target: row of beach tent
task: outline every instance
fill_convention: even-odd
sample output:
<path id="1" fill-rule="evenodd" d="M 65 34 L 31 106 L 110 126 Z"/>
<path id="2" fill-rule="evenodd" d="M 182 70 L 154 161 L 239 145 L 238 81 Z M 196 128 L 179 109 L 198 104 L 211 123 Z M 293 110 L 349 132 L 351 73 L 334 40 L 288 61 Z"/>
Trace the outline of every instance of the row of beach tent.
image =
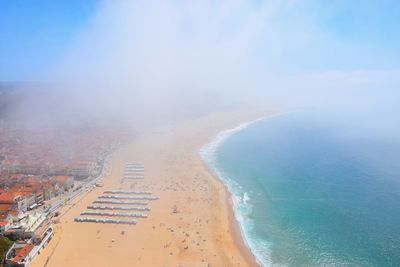
<path id="1" fill-rule="evenodd" d="M 147 196 L 149 195 L 141 196 L 136 195 L 134 196 L 130 195 L 126 195 L 122 196 L 114 195 L 103 194 L 98 197 L 99 198 L 106 199 L 110 199 L 127 200 L 156 200 L 159 198 L 155 196 Z"/>
<path id="2" fill-rule="evenodd" d="M 131 180 L 144 179 L 144 165 L 140 163 L 126 163 L 124 172 L 124 176 L 122 180 Z"/>
<path id="3" fill-rule="evenodd" d="M 109 216 L 126 217 L 130 217 L 147 218 L 148 216 L 148 215 L 144 213 L 136 212 L 124 213 L 126 212 L 115 212 L 97 211 L 84 211 L 79 215 L 90 215 L 105 216 Z"/>
<path id="4" fill-rule="evenodd" d="M 113 200 L 96 200 L 92 202 L 94 203 L 107 204 L 112 204 L 129 205 L 148 205 L 148 202 L 146 201 L 131 201 Z"/>
<path id="5" fill-rule="evenodd" d="M 105 194 L 124 194 L 131 195 L 140 194 L 152 194 L 151 192 L 145 191 L 129 190 L 118 189 L 116 190 L 106 190 L 102 192 Z"/>
<path id="6" fill-rule="evenodd" d="M 87 222 L 102 223 L 106 223 L 123 224 L 127 224 L 134 225 L 138 222 L 136 220 L 132 220 L 114 219 L 102 218 L 86 217 L 82 217 L 80 216 L 75 218 L 75 222 Z"/>
<path id="7" fill-rule="evenodd" d="M 141 211 L 148 211 L 152 210 L 148 207 L 138 206 L 114 206 L 96 205 L 89 205 L 88 204 L 87 209 L 98 210 L 121 210 L 130 211 L 134 210 Z"/>
<path id="8" fill-rule="evenodd" d="M 112 223 L 119 224 L 129 224 L 133 225 L 138 222 L 135 220 L 129 220 L 113 218 L 103 218 L 106 217 L 127 217 L 146 218 L 149 216 L 144 211 L 150 211 L 150 208 L 148 207 L 149 201 L 158 199 L 158 197 L 153 196 L 151 192 L 145 191 L 121 189 L 112 189 L 110 190 L 104 190 L 102 194 L 98 196 L 98 199 L 92 202 L 92 204 L 87 206 L 87 210 L 80 213 L 80 216 L 75 218 L 76 222 Z M 123 180 L 128 179 L 144 179 L 144 165 L 140 163 L 126 163 L 125 167 Z M 95 217 L 97 216 L 104 216 L 102 217 Z"/>

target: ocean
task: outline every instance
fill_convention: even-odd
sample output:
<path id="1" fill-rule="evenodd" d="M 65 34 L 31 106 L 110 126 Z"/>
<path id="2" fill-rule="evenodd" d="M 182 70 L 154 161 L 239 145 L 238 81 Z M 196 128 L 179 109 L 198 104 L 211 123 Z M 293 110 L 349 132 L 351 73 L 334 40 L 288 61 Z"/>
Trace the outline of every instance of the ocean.
<path id="1" fill-rule="evenodd" d="M 261 119 L 220 133 L 213 142 L 203 147 L 201 154 L 206 163 L 213 169 L 228 187 L 233 197 L 235 214 L 249 247 L 263 266 L 400 266 L 400 144 L 375 136 L 361 135 L 351 129 L 352 124 L 330 124 L 325 120 L 307 113 L 296 112 Z"/>

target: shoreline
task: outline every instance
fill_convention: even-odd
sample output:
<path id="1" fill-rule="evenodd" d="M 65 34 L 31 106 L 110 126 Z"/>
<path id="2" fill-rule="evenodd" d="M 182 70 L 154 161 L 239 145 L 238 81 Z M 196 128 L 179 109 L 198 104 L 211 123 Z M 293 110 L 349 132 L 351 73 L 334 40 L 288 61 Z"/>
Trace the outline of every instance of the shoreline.
<path id="1" fill-rule="evenodd" d="M 73 201 L 60 219 L 54 239 L 32 263 L 32 267 L 55 267 L 78 266 L 89 264 L 101 267 L 138 265 L 143 266 L 213 266 L 260 266 L 246 241 L 240 225 L 235 216 L 233 200 L 228 188 L 215 174 L 201 157 L 199 150 L 223 129 L 231 128 L 240 123 L 262 115 L 274 114 L 275 112 L 236 111 L 214 112 L 198 118 L 183 120 L 169 124 L 165 127 L 148 129 L 125 146 L 118 150 L 111 159 L 110 171 L 103 179 L 103 188 L 96 188 Z M 129 227 L 121 225 L 110 225 L 86 223 L 75 223 L 74 218 L 96 199 L 103 190 L 117 188 L 128 189 L 132 184 L 120 183 L 125 162 L 136 162 L 144 162 L 146 169 L 146 179 L 133 183 L 138 190 L 152 191 L 160 200 L 153 202 L 148 218 L 139 220 L 137 225 Z M 175 206 L 179 213 L 171 212 Z"/>
<path id="2" fill-rule="evenodd" d="M 200 160 L 203 162 L 204 167 L 209 171 L 210 175 L 222 185 L 225 191 L 225 200 L 229 214 L 229 218 L 230 228 L 235 241 L 249 263 L 253 266 L 261 267 L 262 265 L 253 251 L 246 238 L 243 227 L 237 216 L 234 201 L 234 193 L 229 188 L 229 187 L 216 171 L 207 161 L 207 156 L 211 161 L 210 157 L 215 155 L 217 148 L 233 135 L 241 130 L 245 129 L 253 124 L 271 117 L 279 115 L 280 114 L 270 114 L 252 120 L 239 123 L 238 125 L 231 128 L 223 129 L 216 134 L 210 141 L 206 143 L 200 148 L 199 153 Z"/>
<path id="3" fill-rule="evenodd" d="M 209 161 L 213 161 L 213 158 L 217 152 L 217 150 L 224 142 L 237 133 L 261 121 L 267 120 L 279 116 L 289 114 L 297 111 L 289 111 L 287 112 L 281 112 L 264 115 L 258 118 L 240 123 L 236 126 L 219 131 L 210 141 L 202 146 L 199 152 L 200 158 L 204 164 L 204 166 L 216 180 L 220 182 L 226 191 L 226 203 L 230 212 L 229 214 L 230 222 L 230 226 L 237 243 L 252 266 L 263 266 L 263 264 L 257 257 L 246 238 L 244 226 L 237 217 L 237 212 L 234 201 L 234 194 L 229 187 L 229 186 L 218 173 L 216 167 L 213 167 Z"/>
<path id="4" fill-rule="evenodd" d="M 220 183 L 224 190 L 225 198 L 224 196 L 225 202 L 228 212 L 229 227 L 236 244 L 246 259 L 250 266 L 255 266 L 257 267 L 262 266 L 253 252 L 246 239 L 242 228 L 240 223 L 237 219 L 235 214 L 235 210 L 233 200 L 233 195 L 230 191 L 228 187 L 211 168 L 207 164 L 202 158 L 203 157 L 199 156 L 204 166 L 204 167 L 215 180 Z"/>

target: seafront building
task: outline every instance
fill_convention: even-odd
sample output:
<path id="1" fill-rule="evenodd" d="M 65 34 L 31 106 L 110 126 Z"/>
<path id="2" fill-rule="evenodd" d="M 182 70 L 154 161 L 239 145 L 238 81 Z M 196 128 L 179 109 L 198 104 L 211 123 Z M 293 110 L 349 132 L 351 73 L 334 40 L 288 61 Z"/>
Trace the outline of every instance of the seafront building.
<path id="1" fill-rule="evenodd" d="M 35 233 L 31 238 L 25 241 L 19 241 L 15 242 L 7 252 L 5 258 L 5 266 L 12 267 L 28 267 L 31 262 L 34 258 L 48 243 L 52 238 L 54 234 L 54 230 L 52 224 L 48 222 L 43 222 L 40 226 Z"/>
<path id="2" fill-rule="evenodd" d="M 105 173 L 108 156 L 126 140 L 130 137 L 131 132 L 123 126 L 86 122 L 78 124 L 61 123 L 56 125 L 49 125 L 39 121 L 37 125 L 27 125 L 26 121 L 8 118 L 0 114 L 0 235 L 6 237 L 15 242 L 6 255 L 5 266 L 27 266 L 51 238 L 53 234 L 53 227 L 50 220 L 56 215 L 66 202 L 72 199 L 96 185 L 102 186 L 98 178 Z"/>

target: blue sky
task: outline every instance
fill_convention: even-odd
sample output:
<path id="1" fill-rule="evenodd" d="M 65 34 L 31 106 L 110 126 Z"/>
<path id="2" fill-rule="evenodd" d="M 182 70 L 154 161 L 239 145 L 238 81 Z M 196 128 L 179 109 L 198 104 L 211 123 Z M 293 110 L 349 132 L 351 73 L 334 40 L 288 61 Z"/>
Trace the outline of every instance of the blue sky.
<path id="1" fill-rule="evenodd" d="M 270 62 L 268 68 L 286 71 L 361 70 L 388 70 L 400 68 L 400 2 L 396 0 L 356 0 L 352 1 L 342 0 L 323 1 L 309 0 L 287 0 L 285 4 L 266 23 L 265 41 L 259 43 L 255 55 L 263 60 Z M 42 73 L 56 65 L 70 46 L 74 39 L 95 13 L 100 0 L 0 0 L 0 80 L 35 80 Z M 273 28 L 274 34 L 268 34 L 269 28 Z M 259 4 L 253 8 L 259 8 Z"/>
<path id="2" fill-rule="evenodd" d="M 289 70 L 293 69 L 314 70 L 339 70 L 343 71 L 360 70 L 389 70 L 399 68 L 400 56 L 400 1 L 392 0 L 357 0 L 353 1 L 341 0 L 322 1 L 310 0 L 299 0 L 287 5 L 276 13 L 272 20 L 274 31 L 282 33 L 277 39 L 279 46 L 276 63 L 273 67 Z"/>
<path id="3" fill-rule="evenodd" d="M 90 18 L 94 14 L 96 5 L 100 1 L 94 0 L 0 0 L 0 80 L 12 81 L 19 80 L 34 80 L 37 75 L 56 64 L 80 29 Z"/>

